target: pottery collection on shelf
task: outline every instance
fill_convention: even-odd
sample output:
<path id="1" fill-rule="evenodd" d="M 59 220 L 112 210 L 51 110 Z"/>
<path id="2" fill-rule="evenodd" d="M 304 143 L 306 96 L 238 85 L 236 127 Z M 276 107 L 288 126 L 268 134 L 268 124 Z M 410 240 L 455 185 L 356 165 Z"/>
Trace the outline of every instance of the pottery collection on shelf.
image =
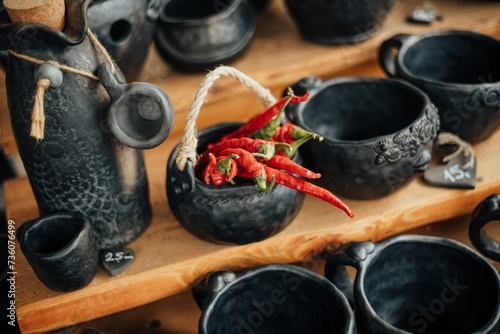
<path id="1" fill-rule="evenodd" d="M 65 0 L 66 24 L 62 31 L 37 23 L 14 23 L 0 4 L 0 63 L 6 74 L 6 90 L 13 134 L 41 215 L 24 223 L 16 230 L 21 250 L 41 283 L 54 291 L 71 292 L 89 285 L 98 271 L 99 258 L 106 251 L 121 249 L 142 235 L 153 218 L 143 151 L 163 144 L 174 126 L 174 105 L 165 91 L 152 83 L 137 82 L 153 42 L 163 59 L 180 71 L 204 71 L 239 59 L 250 46 L 259 22 L 255 16 L 271 4 L 269 0 L 221 0 L 217 5 L 203 0 Z M 193 297 L 202 311 L 198 333 L 342 333 L 347 334 L 458 333 L 500 334 L 500 274 L 483 255 L 500 262 L 500 242 L 487 235 L 485 225 L 500 220 L 500 194 L 486 197 L 475 209 L 469 227 L 470 240 L 480 253 L 450 239 L 404 235 L 376 243 L 356 242 L 328 258 L 323 276 L 296 266 L 281 263 L 260 266 L 241 273 L 217 271 L 203 278 L 192 289 Z M 323 176 L 310 182 L 349 199 L 368 201 L 390 195 L 423 174 L 432 159 L 434 146 L 440 132 L 452 132 L 468 143 L 488 139 L 500 126 L 500 42 L 492 37 L 468 31 L 438 31 L 415 35 L 399 34 L 380 44 L 380 65 L 390 78 L 340 77 L 323 81 L 312 76 L 290 84 L 296 97 L 308 94 L 305 102 L 287 105 L 281 125 L 289 122 L 323 139 L 307 141 L 290 160 Z M 251 182 L 219 186 L 203 183 L 195 169 L 195 159 L 220 138 L 240 128 L 243 123 L 223 123 L 193 131 L 197 140 L 190 160 L 181 169 L 179 160 L 184 152 L 183 142 L 173 148 L 166 165 L 166 200 L 172 213 L 184 230 L 207 242 L 226 245 L 245 245 L 265 240 L 284 230 L 298 216 L 306 197 L 304 193 L 277 183 L 267 193 Z M 378 32 L 395 1 L 306 1 L 286 0 L 287 7 L 304 39 L 323 44 L 347 44 L 361 42 Z M 431 322 L 418 312 L 420 306 L 431 304 L 430 309 L 442 308 Z M 12 35 L 24 40 L 34 29 L 36 34 L 23 43 L 13 43 Z M 346 272 L 346 265 L 357 270 L 354 282 Z M 253 314 L 262 314 L 257 323 Z M 101 333 L 89 328 L 86 333 Z M 259 86 L 254 92 L 267 90 Z"/>

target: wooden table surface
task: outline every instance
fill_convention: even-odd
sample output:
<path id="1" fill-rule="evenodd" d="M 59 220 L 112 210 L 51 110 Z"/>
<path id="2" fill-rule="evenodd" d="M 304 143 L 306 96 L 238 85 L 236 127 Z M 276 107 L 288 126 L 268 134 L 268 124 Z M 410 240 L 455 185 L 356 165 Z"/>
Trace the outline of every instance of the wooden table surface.
<path id="1" fill-rule="evenodd" d="M 86 288 L 70 293 L 57 293 L 48 289 L 39 282 L 19 250 L 17 254 L 17 291 L 16 300 L 18 320 L 23 333 L 39 333 L 69 326 L 155 302 L 187 290 L 195 280 L 213 270 L 241 270 L 271 262 L 296 263 L 315 257 L 325 246 L 335 249 L 346 242 L 364 240 L 375 241 L 431 223 L 467 214 L 487 195 L 500 191 L 500 176 L 497 169 L 500 164 L 500 132 L 484 142 L 475 145 L 478 162 L 478 183 L 475 190 L 456 190 L 431 188 L 418 179 L 401 191 L 377 201 L 363 201 L 345 200 L 355 213 L 355 218 L 351 221 L 340 211 L 315 198 L 307 197 L 301 212 L 292 224 L 280 234 L 263 242 L 237 247 L 214 245 L 197 239 L 184 230 L 176 221 L 168 206 L 165 189 L 166 161 L 173 147 L 178 141 L 184 126 L 185 115 L 203 75 L 177 73 L 163 62 L 153 49 L 141 80 L 157 84 L 170 95 L 176 109 L 176 124 L 168 140 L 161 146 L 145 153 L 154 218 L 146 233 L 130 245 L 137 254 L 136 262 L 121 275 L 111 278 L 100 268 L 94 281 Z M 314 75 L 324 78 L 343 75 L 383 75 L 375 62 L 377 48 L 383 40 L 397 33 L 454 28 L 473 30 L 500 37 L 500 3 L 459 0 L 444 0 L 435 2 L 443 12 L 445 19 L 430 26 L 417 26 L 406 23 L 405 17 L 418 2 L 410 1 L 398 3 L 383 29 L 377 36 L 363 43 L 351 46 L 333 47 L 310 44 L 300 38 L 281 1 L 274 1 L 271 7 L 259 17 L 256 37 L 248 53 L 232 65 L 253 77 L 277 95 L 287 86 L 305 76 Z M 198 128 L 226 121 L 246 120 L 261 108 L 257 99 L 245 89 L 224 78 L 211 92 L 198 120 Z M 20 178 L 4 183 L 8 217 L 18 224 L 38 216 L 38 209 L 27 178 Z M 0 87 L 0 113 L 1 141 L 7 154 L 15 154 L 17 150 L 10 129 L 4 87 Z"/>

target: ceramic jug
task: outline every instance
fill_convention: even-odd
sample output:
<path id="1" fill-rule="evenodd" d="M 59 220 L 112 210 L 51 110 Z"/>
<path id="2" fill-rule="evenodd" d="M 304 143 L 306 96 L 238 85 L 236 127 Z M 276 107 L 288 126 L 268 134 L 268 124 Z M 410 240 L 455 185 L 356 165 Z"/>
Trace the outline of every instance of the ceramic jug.
<path id="1" fill-rule="evenodd" d="M 128 81 L 133 81 L 137 79 L 140 74 L 148 54 L 149 47 L 153 39 L 156 23 L 160 11 L 161 0 L 94 0 L 88 11 L 88 23 L 90 28 L 98 35 L 99 39 L 116 61 Z"/>
<path id="2" fill-rule="evenodd" d="M 111 95 L 112 103 L 117 89 L 111 87 L 114 93 L 108 93 L 97 77 L 93 78 L 53 66 L 47 71 L 47 64 L 39 66 L 35 60 L 50 60 L 85 73 L 97 76 L 99 65 L 108 62 L 96 43 L 92 41 L 87 29 L 86 11 L 92 0 L 66 0 L 66 26 L 62 32 L 41 24 L 12 24 L 5 10 L 0 13 L 0 50 L 10 50 L 5 64 L 7 95 L 13 133 L 31 185 L 42 215 L 61 211 L 78 212 L 90 219 L 99 249 L 107 249 L 120 247 L 133 241 L 146 229 L 152 217 L 148 195 L 148 186 L 142 151 L 124 145 L 115 137 L 106 117 Z M 37 140 L 30 135 L 31 120 L 37 84 L 39 77 L 48 77 L 52 84 L 44 92 L 45 123 L 43 139 Z M 117 72 L 115 87 L 124 81 L 124 77 Z M 135 122 L 135 118 L 125 115 L 124 121 Z M 166 118 L 163 123 L 173 123 L 173 119 Z"/>

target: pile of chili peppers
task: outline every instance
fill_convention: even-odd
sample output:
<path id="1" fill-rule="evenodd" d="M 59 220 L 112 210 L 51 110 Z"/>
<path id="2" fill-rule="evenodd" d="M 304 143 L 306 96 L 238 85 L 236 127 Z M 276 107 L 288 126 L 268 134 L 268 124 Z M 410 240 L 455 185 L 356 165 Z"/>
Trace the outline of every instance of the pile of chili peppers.
<path id="1" fill-rule="evenodd" d="M 301 97 L 295 96 L 289 87 L 288 94 L 271 107 L 255 116 L 241 127 L 235 131 L 224 136 L 217 141 L 208 145 L 206 150 L 200 157 L 196 166 L 196 171 L 199 178 L 205 183 L 219 186 L 228 183 L 235 184 L 235 177 L 251 179 L 264 192 L 270 191 L 276 183 L 304 192 L 328 202 L 345 211 L 349 216 L 353 217 L 352 210 L 333 194 L 325 189 L 310 183 L 301 178 L 317 179 L 322 176 L 299 165 L 291 159 L 298 148 L 307 141 L 313 139 L 323 140 L 322 136 L 307 131 L 291 123 L 280 125 L 283 112 L 288 104 L 306 101 L 309 97 L 309 93 Z"/>

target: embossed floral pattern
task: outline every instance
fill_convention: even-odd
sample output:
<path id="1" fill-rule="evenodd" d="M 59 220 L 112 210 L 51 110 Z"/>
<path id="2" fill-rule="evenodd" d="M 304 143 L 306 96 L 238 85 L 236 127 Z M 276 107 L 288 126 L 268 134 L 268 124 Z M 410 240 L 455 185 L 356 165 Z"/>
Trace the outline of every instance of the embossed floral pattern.
<path id="1" fill-rule="evenodd" d="M 437 132 L 439 124 L 436 107 L 432 106 L 431 108 L 427 108 L 425 112 L 426 117 L 417 124 L 410 126 L 407 130 L 398 132 L 393 138 L 392 140 L 386 138 L 382 140 L 375 145 L 374 149 L 377 154 L 375 161 L 375 165 L 380 165 L 386 163 L 396 163 L 401 159 L 408 156 L 412 157 L 416 155 L 420 147 L 430 142 L 435 136 Z"/>

